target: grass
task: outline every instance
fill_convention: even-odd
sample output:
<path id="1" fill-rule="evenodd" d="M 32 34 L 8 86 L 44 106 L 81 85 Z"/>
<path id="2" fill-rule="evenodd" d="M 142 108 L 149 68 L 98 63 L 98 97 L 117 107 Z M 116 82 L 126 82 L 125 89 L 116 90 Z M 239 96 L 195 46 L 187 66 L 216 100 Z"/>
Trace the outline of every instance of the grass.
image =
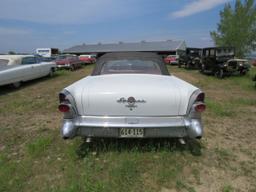
<path id="1" fill-rule="evenodd" d="M 176 183 L 176 187 L 179 191 L 183 189 L 184 189 L 188 192 L 196 192 L 195 189 L 182 181 L 177 181 Z"/>
<path id="2" fill-rule="evenodd" d="M 225 185 L 222 190 L 222 192 L 233 192 L 234 191 L 232 186 L 228 185 Z"/>
<path id="3" fill-rule="evenodd" d="M 27 150 L 30 156 L 31 155 L 33 157 L 37 157 L 43 154 L 49 147 L 52 142 L 52 139 L 50 138 L 40 137 L 38 138 L 34 141 L 28 144 L 27 145 Z"/>
<path id="4" fill-rule="evenodd" d="M 93 65 L 89 65 L 80 70 L 73 72 L 63 70 L 57 72 L 53 78 L 44 78 L 26 83 L 18 90 L 7 87 L 0 87 L 0 128 L 1 132 L 0 139 L 0 191 L 35 191 L 66 192 L 85 191 L 90 192 L 111 191 L 147 191 L 151 192 L 160 191 L 184 191 L 193 192 L 205 189 L 215 191 L 256 191 L 254 182 L 256 178 L 255 171 L 256 145 L 255 140 L 255 123 L 256 119 L 255 112 L 255 90 L 250 79 L 255 69 L 248 75 L 243 77 L 233 77 L 220 80 L 211 76 L 203 75 L 196 71 L 189 71 L 172 67 L 167 67 L 173 74 L 199 87 L 206 92 L 206 98 L 207 109 L 203 116 L 203 120 L 205 127 L 205 135 L 200 142 L 190 141 L 185 147 L 174 140 L 163 139 L 133 140 L 117 140 L 111 139 L 97 140 L 92 144 L 88 144 L 79 138 L 72 140 L 65 141 L 60 138 L 59 128 L 62 115 L 57 111 L 58 99 L 58 92 L 68 85 L 84 77 L 92 71 Z M 240 179 L 244 182 L 236 186 L 236 179 Z"/>
<path id="5" fill-rule="evenodd" d="M 209 98 L 210 99 L 206 99 L 207 110 L 208 108 L 209 110 L 209 111 L 213 113 L 217 116 L 224 117 L 230 117 L 235 115 L 236 114 L 234 110 L 234 105 L 230 104 L 231 103 L 218 102 L 213 100 Z"/>

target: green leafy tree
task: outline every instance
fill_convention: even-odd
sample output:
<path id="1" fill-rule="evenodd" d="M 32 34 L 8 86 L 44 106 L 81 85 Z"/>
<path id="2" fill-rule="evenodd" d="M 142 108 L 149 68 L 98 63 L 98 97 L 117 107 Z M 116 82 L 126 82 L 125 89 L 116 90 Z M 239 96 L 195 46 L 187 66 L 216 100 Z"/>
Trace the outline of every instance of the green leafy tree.
<path id="1" fill-rule="evenodd" d="M 230 3 L 227 3 L 222 11 L 220 11 L 220 21 L 217 28 L 217 31 L 210 32 L 212 38 L 216 45 L 217 46 L 230 46 L 235 47 L 236 51 L 236 55 L 239 57 L 243 57 L 247 53 L 254 49 L 255 49 L 256 35 L 256 8 L 254 0 L 244 0 L 243 3 L 239 0 L 236 0 L 235 6 L 233 8 Z"/>
<path id="2" fill-rule="evenodd" d="M 13 51 L 9 51 L 8 54 L 10 55 L 14 55 L 17 54 Z"/>

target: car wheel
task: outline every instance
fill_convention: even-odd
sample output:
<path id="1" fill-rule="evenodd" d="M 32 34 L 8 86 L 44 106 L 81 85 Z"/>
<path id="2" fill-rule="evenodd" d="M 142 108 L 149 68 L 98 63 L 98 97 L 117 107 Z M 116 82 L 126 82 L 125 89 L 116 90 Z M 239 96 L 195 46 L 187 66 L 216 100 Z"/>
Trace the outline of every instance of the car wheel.
<path id="1" fill-rule="evenodd" d="M 218 78 L 223 78 L 224 77 L 224 73 L 223 69 L 219 69 L 216 73 L 215 71 L 215 76 Z"/>
<path id="2" fill-rule="evenodd" d="M 21 82 L 16 82 L 11 85 L 15 88 L 19 88 L 21 86 Z"/>
<path id="3" fill-rule="evenodd" d="M 205 73 L 205 66 L 206 65 L 202 64 L 200 70 L 201 73 Z"/>
<path id="4" fill-rule="evenodd" d="M 240 70 L 240 74 L 241 76 L 246 75 L 246 71 L 244 70 Z"/>
<path id="5" fill-rule="evenodd" d="M 50 69 L 48 76 L 51 77 L 55 76 L 54 75 L 54 69 Z"/>
<path id="6" fill-rule="evenodd" d="M 185 67 L 186 69 L 190 69 L 191 67 L 190 63 L 188 63 Z"/>
<path id="7" fill-rule="evenodd" d="M 70 68 L 71 71 L 74 71 L 75 69 L 74 65 L 71 65 Z"/>

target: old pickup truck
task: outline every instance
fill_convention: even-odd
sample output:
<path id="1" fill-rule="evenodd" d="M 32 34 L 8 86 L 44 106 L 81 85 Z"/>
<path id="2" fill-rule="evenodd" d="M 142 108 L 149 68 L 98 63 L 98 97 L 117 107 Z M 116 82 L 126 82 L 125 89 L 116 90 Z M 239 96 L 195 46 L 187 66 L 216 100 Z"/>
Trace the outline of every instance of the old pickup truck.
<path id="1" fill-rule="evenodd" d="M 56 66 L 57 65 L 53 62 L 42 62 L 41 58 L 33 55 L 0 55 L 0 86 L 10 84 L 17 88 L 22 84 L 20 83 L 30 80 L 38 78 L 45 76 L 52 76 L 55 70 Z"/>

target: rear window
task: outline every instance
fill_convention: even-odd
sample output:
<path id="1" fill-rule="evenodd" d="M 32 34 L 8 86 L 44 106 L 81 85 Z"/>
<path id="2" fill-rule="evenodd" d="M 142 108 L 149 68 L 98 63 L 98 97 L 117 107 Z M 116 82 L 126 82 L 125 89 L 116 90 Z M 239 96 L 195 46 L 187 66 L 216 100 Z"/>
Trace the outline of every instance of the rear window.
<path id="1" fill-rule="evenodd" d="M 218 49 L 217 52 L 217 56 L 230 56 L 234 55 L 234 50 L 229 48 L 224 48 L 222 49 Z"/>
<path id="2" fill-rule="evenodd" d="M 55 59 L 58 60 L 60 60 L 65 59 L 69 56 L 63 55 L 59 56 Z"/>
<path id="3" fill-rule="evenodd" d="M 161 71 L 159 66 L 158 63 L 152 61 L 132 60 L 118 60 L 114 61 L 109 61 L 103 64 L 101 71 L 101 74 L 113 74 L 130 73 L 149 74 L 161 74 Z"/>
<path id="4" fill-rule="evenodd" d="M 22 60 L 22 64 L 25 65 L 38 63 L 36 61 L 36 58 L 34 57 L 24 57 Z"/>
<path id="5" fill-rule="evenodd" d="M 9 60 L 5 59 L 0 59 L 0 66 L 6 66 L 8 64 Z"/>

